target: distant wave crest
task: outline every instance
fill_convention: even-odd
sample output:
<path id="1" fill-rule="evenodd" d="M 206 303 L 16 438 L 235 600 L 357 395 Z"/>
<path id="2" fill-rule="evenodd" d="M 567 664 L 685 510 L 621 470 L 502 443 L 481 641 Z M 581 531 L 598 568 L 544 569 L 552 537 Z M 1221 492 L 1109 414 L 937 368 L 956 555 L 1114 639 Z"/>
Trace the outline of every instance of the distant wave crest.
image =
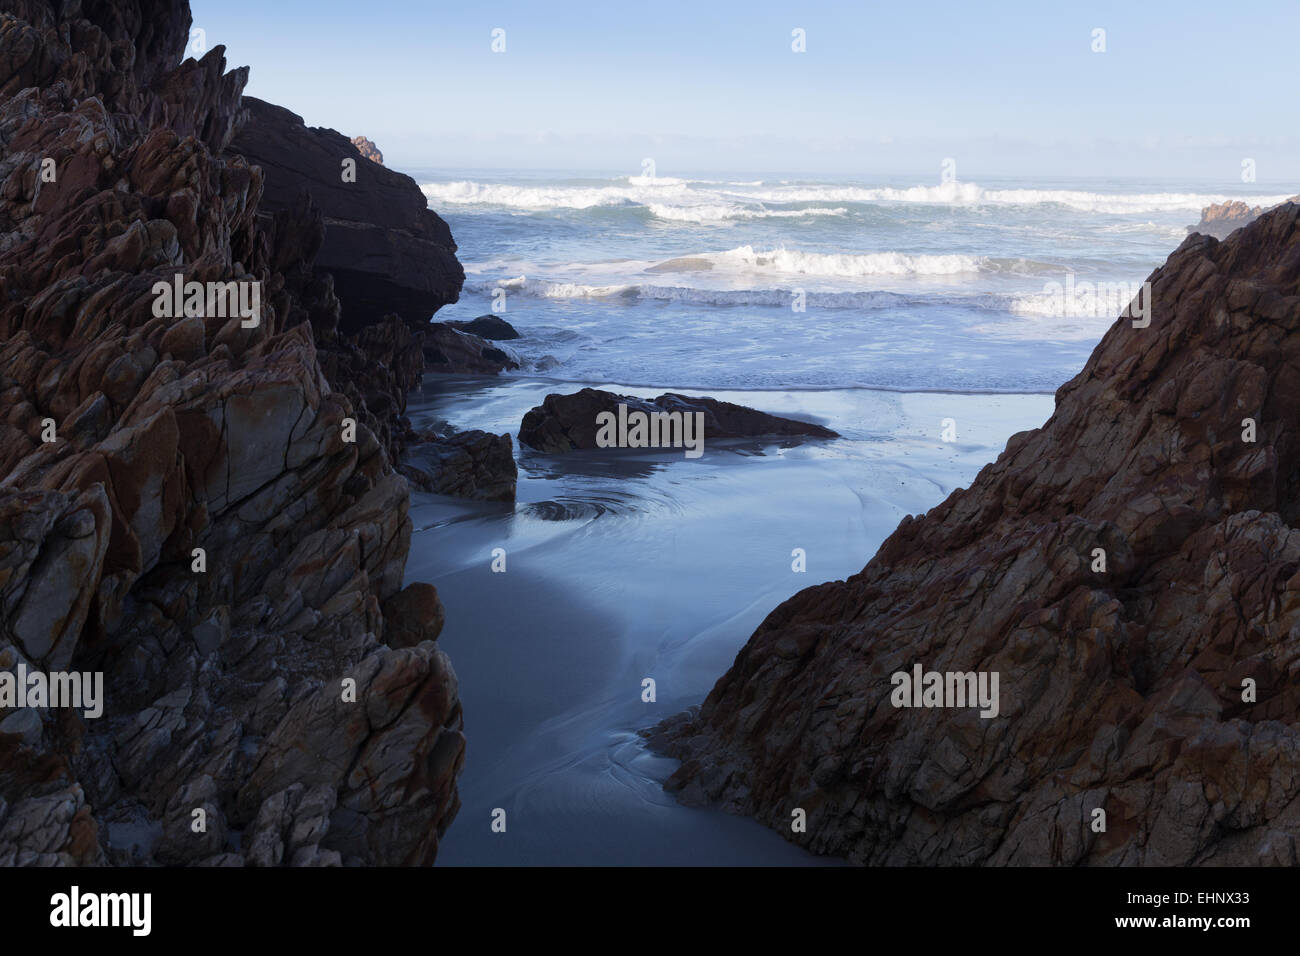
<path id="1" fill-rule="evenodd" d="M 816 206 L 794 209 L 769 209 L 769 205 L 906 203 L 951 206 L 1061 206 L 1083 213 L 1126 215 L 1181 211 L 1196 212 L 1208 205 L 1237 197 L 1249 205 L 1269 206 L 1286 200 L 1287 195 L 1234 197 L 1223 194 L 1181 193 L 1103 193 L 1066 189 L 989 189 L 974 183 L 957 181 L 904 188 L 825 185 L 765 185 L 761 183 L 725 183 L 664 177 L 627 176 L 604 185 L 526 185 L 464 181 L 425 183 L 421 188 L 431 202 L 440 205 L 478 205 L 533 212 L 627 206 L 644 207 L 651 215 L 663 220 L 696 223 L 724 222 L 757 218 L 844 215 L 847 209 Z"/>

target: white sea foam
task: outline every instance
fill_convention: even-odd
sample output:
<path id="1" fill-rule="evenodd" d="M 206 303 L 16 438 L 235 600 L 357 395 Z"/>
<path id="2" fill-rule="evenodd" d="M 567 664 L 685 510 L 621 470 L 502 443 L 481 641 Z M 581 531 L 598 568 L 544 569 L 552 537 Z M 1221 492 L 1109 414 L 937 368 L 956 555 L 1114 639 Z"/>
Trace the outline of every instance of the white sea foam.
<path id="1" fill-rule="evenodd" d="M 1112 193 L 1065 189 L 989 189 L 972 182 L 952 182 L 903 188 L 824 185 L 781 185 L 764 189 L 761 182 L 730 183 L 663 177 L 630 176 L 611 181 L 609 186 L 563 185 L 526 185 L 464 181 L 424 184 L 421 188 L 429 199 L 438 204 L 487 205 L 537 211 L 551 209 L 583 209 L 601 206 L 648 205 L 656 217 L 691 222 L 777 215 L 830 214 L 829 210 L 772 211 L 761 208 L 764 203 L 904 203 L 961 206 L 1025 206 L 1058 205 L 1086 213 L 1130 215 L 1162 212 L 1197 211 L 1208 205 L 1238 198 L 1250 205 L 1272 206 L 1288 198 L 1288 194 L 1241 197 L 1191 192 Z"/>
<path id="2" fill-rule="evenodd" d="M 445 183 L 429 183 L 421 186 L 422 191 L 432 202 L 465 205 L 488 205 L 531 210 L 574 209 L 647 203 L 676 195 L 685 196 L 688 187 L 682 183 L 627 188 L 618 186 L 595 187 L 547 186 L 528 186 L 456 181 Z"/>
<path id="3" fill-rule="evenodd" d="M 594 274 L 613 279 L 622 278 L 634 283 L 636 273 L 706 273 L 740 279 L 764 274 L 839 279 L 916 276 L 948 277 L 980 274 L 1034 275 L 1064 273 L 1064 266 L 1020 258 L 1006 258 L 957 254 L 915 254 L 892 251 L 865 253 L 825 253 L 786 249 L 756 250 L 750 244 L 723 251 L 694 253 L 656 262 L 632 260 L 608 262 L 556 264 L 541 270 L 581 279 Z M 466 273 L 480 275 L 488 271 L 507 272 L 512 269 L 540 271 L 527 263 L 497 259 L 489 263 L 465 263 Z"/>
<path id="4" fill-rule="evenodd" d="M 898 252 L 882 252 L 861 254 L 807 252 L 782 248 L 768 251 L 760 251 L 747 245 L 709 256 L 712 261 L 722 265 L 757 271 L 770 271 L 787 274 L 847 278 L 882 275 L 952 275 L 982 271 L 987 260 L 983 257 L 964 255 L 915 255 Z"/>
<path id="5" fill-rule="evenodd" d="M 776 218 L 797 218 L 807 216 L 842 216 L 848 213 L 845 207 L 832 208 L 814 207 L 796 210 L 776 210 L 761 208 L 749 208 L 735 204 L 706 204 L 676 206 L 650 202 L 647 209 L 657 218 L 670 221 L 705 224 L 715 222 Z"/>
<path id="6" fill-rule="evenodd" d="M 634 186 L 664 187 L 673 186 L 683 186 L 693 181 L 670 177 L 648 176 L 628 176 L 625 181 Z"/>
<path id="7" fill-rule="evenodd" d="M 703 306 L 742 306 L 789 308 L 796 293 L 794 289 L 778 288 L 739 289 L 717 289 L 643 283 L 592 285 L 519 276 L 495 281 L 470 281 L 465 284 L 466 291 L 489 295 L 500 287 L 512 294 L 544 299 L 561 300 L 601 299 L 611 301 L 664 301 Z M 804 301 L 807 309 L 837 309 L 867 311 L 943 307 L 1053 318 L 1106 318 L 1102 314 L 1080 316 L 1077 309 L 1059 296 L 1043 293 L 974 293 L 861 291 L 857 292 L 804 292 Z"/>
<path id="8" fill-rule="evenodd" d="M 1005 189 L 976 183 L 921 185 L 720 177 L 716 180 L 635 177 L 538 179 L 486 177 L 424 186 L 434 208 L 445 213 L 466 260 L 465 318 L 502 288 L 525 331 L 519 349 L 522 368 L 571 381 L 618 381 L 631 374 L 640 383 L 767 387 L 860 386 L 1053 390 L 1083 366 L 1092 344 L 1124 309 L 1112 296 L 1091 306 L 1051 289 L 1140 283 L 1184 238 L 1204 205 L 1228 198 L 1188 182 L 1157 186 L 1100 185 L 1090 180 Z M 1271 205 L 1285 196 L 1240 195 L 1250 205 Z"/>
<path id="9" fill-rule="evenodd" d="M 1000 205 L 1023 206 L 1055 204 L 1083 212 L 1113 214 L 1134 214 L 1167 211 L 1198 211 L 1205 206 L 1237 197 L 1252 205 L 1271 205 L 1284 201 L 1288 196 L 1233 197 L 1221 194 L 1177 193 L 1143 193 L 1135 194 L 1101 193 L 1073 190 L 1011 189 L 986 189 L 974 183 L 955 181 L 931 186 L 916 186 L 904 189 L 845 186 L 788 186 L 760 191 L 733 194 L 749 199 L 770 202 L 845 202 L 868 203 L 891 202 L 944 205 Z"/>

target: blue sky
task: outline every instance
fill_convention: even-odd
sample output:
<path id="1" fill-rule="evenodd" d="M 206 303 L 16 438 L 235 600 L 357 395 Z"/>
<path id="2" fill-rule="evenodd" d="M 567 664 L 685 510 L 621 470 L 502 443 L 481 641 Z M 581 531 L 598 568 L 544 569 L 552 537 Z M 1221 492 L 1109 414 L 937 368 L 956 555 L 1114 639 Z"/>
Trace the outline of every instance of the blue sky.
<path id="1" fill-rule="evenodd" d="M 207 45 L 226 44 L 230 66 L 250 65 L 249 93 L 300 112 L 309 123 L 372 137 L 395 167 L 514 168 L 639 171 L 642 158 L 653 157 L 660 177 L 683 172 L 798 172 L 937 179 L 943 158 L 955 158 L 958 179 L 1096 177 L 1198 180 L 1239 187 L 1242 159 L 1255 159 L 1259 183 L 1295 183 L 1300 177 L 1295 39 L 1300 33 L 1300 3 L 1290 0 L 1235 4 L 1188 2 L 809 3 L 740 2 L 448 3 L 192 0 L 195 26 L 205 30 Z M 793 29 L 806 31 L 806 53 L 791 51 Z M 505 29 L 505 53 L 492 53 L 492 30 Z M 1105 29 L 1105 52 L 1092 52 L 1096 28 Z"/>

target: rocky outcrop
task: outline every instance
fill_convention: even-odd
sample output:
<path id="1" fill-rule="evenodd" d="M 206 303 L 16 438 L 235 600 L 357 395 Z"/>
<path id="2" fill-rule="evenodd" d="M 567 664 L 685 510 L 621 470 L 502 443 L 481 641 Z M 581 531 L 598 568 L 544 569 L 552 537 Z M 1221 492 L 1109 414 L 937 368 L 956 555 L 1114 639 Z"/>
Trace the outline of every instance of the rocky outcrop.
<path id="1" fill-rule="evenodd" d="M 1238 200 L 1231 200 L 1224 203 L 1212 204 L 1202 209 L 1201 220 L 1197 225 L 1188 227 L 1188 233 L 1198 233 L 1221 239 L 1225 238 L 1232 232 L 1254 221 L 1267 210 L 1259 205 L 1252 207 Z M 1291 197 L 1287 202 L 1300 202 L 1300 196 Z"/>
<path id="2" fill-rule="evenodd" d="M 410 529 L 407 481 L 395 473 L 384 436 L 413 370 L 405 326 L 380 319 L 342 341 L 333 278 L 312 262 L 325 223 L 307 196 L 273 208 L 263 206 L 264 171 L 228 146 L 241 121 L 245 70 L 226 71 L 222 47 L 180 63 L 191 20 L 186 3 L 170 0 L 61 4 L 19 0 L 0 18 L 0 670 L 103 674 L 102 716 L 76 708 L 0 703 L 0 864 L 394 864 L 430 862 L 457 808 L 456 781 L 465 748 L 455 675 L 435 643 L 430 597 L 400 598 Z M 260 311 L 250 318 L 205 306 L 168 316 L 154 284 L 169 284 L 181 280 L 260 290 Z M 422 247 L 433 273 L 451 271 L 449 237 Z M 396 211 L 380 203 L 370 228 L 383 234 Z M 367 220 L 359 196 L 352 226 Z M 367 358 L 350 366 L 349 347 Z"/>
<path id="3" fill-rule="evenodd" d="M 494 314 L 486 314 L 469 321 L 450 321 L 445 324 L 457 330 L 490 340 L 510 340 L 517 339 L 521 336 L 516 329 L 509 323 Z"/>
<path id="4" fill-rule="evenodd" d="M 450 323 L 431 323 L 423 333 L 423 354 L 426 371 L 450 374 L 497 374 L 501 371 L 519 369 L 519 363 L 507 352 L 491 345 L 480 336 L 456 329 Z"/>
<path id="5" fill-rule="evenodd" d="M 314 273 L 332 276 L 334 291 L 342 305 L 341 331 L 351 335 L 394 312 L 419 330 L 442 305 L 457 301 L 465 274 L 455 255 L 456 247 L 446 223 L 427 207 L 427 199 L 411 178 L 361 158 L 350 141 L 334 130 L 306 127 L 301 118 L 288 110 L 250 97 L 242 98 L 247 117 L 229 145 L 231 152 L 262 168 L 266 180 L 260 210 L 269 215 L 294 207 L 305 190 L 324 218 L 325 233 L 315 259 Z M 345 161 L 355 163 L 355 177 L 350 177 Z"/>
<path id="6" fill-rule="evenodd" d="M 358 413 L 358 420 L 376 435 L 386 450 L 390 461 L 396 462 L 404 449 L 410 422 L 405 417 L 408 394 L 420 384 L 424 371 L 422 349 L 423 333 L 415 332 L 393 313 L 377 324 L 365 327 L 356 335 L 325 334 L 317 336 L 321 367 L 333 387 L 347 395 Z"/>
<path id="7" fill-rule="evenodd" d="M 363 157 L 372 162 L 382 166 L 383 164 L 383 158 L 382 154 L 375 143 L 363 135 L 354 136 L 350 141 L 352 144 Z"/>
<path id="8" fill-rule="evenodd" d="M 539 451 L 552 454 L 597 447 L 598 417 L 603 411 L 616 414 L 619 404 L 626 405 L 629 412 L 703 414 L 705 440 L 755 437 L 810 438 L 838 438 L 837 433 L 816 424 L 780 417 L 711 398 L 686 396 L 668 393 L 649 400 L 630 397 L 591 388 L 585 388 L 570 395 L 548 394 L 541 405 L 524 414 L 519 433 L 520 441 Z"/>
<path id="9" fill-rule="evenodd" d="M 513 455 L 513 446 L 509 434 L 495 435 L 478 429 L 444 435 L 433 433 L 415 436 L 409 451 L 399 469 L 415 487 L 428 492 L 488 501 L 514 502 L 516 493 L 517 468 Z"/>
<path id="10" fill-rule="evenodd" d="M 759 819 L 809 849 L 869 864 L 1296 864 L 1300 817 L 1300 563 L 1300 205 L 1284 205 L 1226 239 L 1190 236 L 1151 277 L 1153 313 L 1146 329 L 1121 317 L 1103 338 L 1082 372 L 1058 391 L 1055 412 L 1042 428 L 1014 435 L 996 462 L 925 515 L 904 520 L 860 574 L 799 592 L 767 616 L 697 712 L 669 720 L 650 734 L 656 745 L 684 761 L 667 786 L 690 802 L 712 802 Z M 929 672 L 1000 674 L 1000 709 L 988 719 L 970 707 L 895 707 L 893 676 L 918 666 Z M 792 832 L 793 813 L 806 811 L 806 832 Z"/>

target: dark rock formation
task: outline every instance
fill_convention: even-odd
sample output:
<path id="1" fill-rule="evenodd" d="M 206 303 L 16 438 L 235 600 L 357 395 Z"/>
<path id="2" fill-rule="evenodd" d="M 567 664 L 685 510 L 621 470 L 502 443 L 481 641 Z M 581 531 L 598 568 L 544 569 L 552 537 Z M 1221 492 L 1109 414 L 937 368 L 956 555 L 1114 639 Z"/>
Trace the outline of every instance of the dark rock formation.
<path id="1" fill-rule="evenodd" d="M 382 154 L 375 143 L 363 135 L 358 135 L 349 140 L 361 155 L 372 162 L 382 166 L 383 164 L 383 158 Z"/>
<path id="2" fill-rule="evenodd" d="M 1300 530 L 1300 205 L 1284 205 L 1226 239 L 1190 236 L 1152 276 L 1153 319 L 1139 330 L 1123 317 L 1106 334 L 1082 372 L 1058 391 L 1055 412 L 1042 428 L 1013 436 L 998 460 L 924 516 L 905 519 L 860 574 L 795 594 L 767 617 L 697 712 L 669 720 L 652 734 L 657 745 L 684 761 L 667 785 L 686 799 L 753 815 L 809 849 L 872 864 L 1295 864 L 1300 817 Z M 909 709 L 891 705 L 891 675 L 920 665 L 930 671 L 1000 673 L 1000 714 L 986 720 L 970 707 Z M 807 811 L 806 834 L 790 830 L 796 807 Z M 1107 814 L 1104 833 L 1094 830 L 1097 809 Z"/>
<path id="3" fill-rule="evenodd" d="M 408 325 L 393 313 L 378 324 L 365 327 L 356 335 L 347 337 L 337 334 L 318 335 L 318 349 L 320 365 L 331 385 L 348 396 L 358 413 L 358 419 L 377 436 L 393 462 L 398 460 L 404 447 L 408 423 L 404 417 L 409 392 L 420 384 L 423 372 L 422 333 L 413 333 Z"/>
<path id="4" fill-rule="evenodd" d="M 667 412 L 704 413 L 704 435 L 706 440 L 753 437 L 786 437 L 837 438 L 837 433 L 815 424 L 779 417 L 745 407 L 704 397 L 691 397 L 668 393 L 651 400 L 639 399 L 591 388 L 585 388 L 571 395 L 548 394 L 541 405 L 525 413 L 518 436 L 522 443 L 545 453 L 561 453 L 573 450 L 597 448 L 597 416 L 603 412 L 616 413 L 618 404 L 626 404 L 629 411 L 637 410 L 651 414 Z"/>
<path id="5" fill-rule="evenodd" d="M 312 263 L 323 221 L 306 197 L 263 207 L 264 172 L 227 146 L 241 119 L 242 69 L 225 73 L 222 47 L 181 63 L 191 17 L 184 1 L 146 0 L 72 4 L 9 0 L 0 19 L 0 668 L 103 672 L 104 712 L 98 719 L 69 708 L 0 707 L 0 865 L 117 863 L 226 864 L 428 863 L 457 808 L 456 779 L 465 749 L 456 681 L 445 655 L 427 640 L 410 645 L 410 634 L 436 635 L 429 601 L 400 598 L 410 530 L 407 482 L 395 473 L 380 433 L 412 371 L 402 333 L 389 322 L 333 343 L 339 308 L 332 280 Z M 449 236 L 407 208 L 396 185 L 390 194 L 350 194 L 342 234 L 374 232 L 359 245 L 381 251 L 391 229 L 409 267 L 436 276 L 410 286 L 370 281 L 379 320 L 395 301 L 444 302 L 457 283 Z M 260 321 L 248 328 L 238 315 L 155 316 L 154 283 L 186 281 L 261 283 Z M 389 363 L 377 387 L 343 358 L 320 358 L 351 347 Z M 322 136 L 287 134 L 308 166 Z M 189 829 L 196 807 L 207 811 L 207 833 Z M 389 647 L 388 610 L 401 645 Z M 424 239 L 407 244 L 419 218 Z"/>
<path id="6" fill-rule="evenodd" d="M 454 328 L 448 323 L 431 323 L 423 333 L 423 352 L 426 371 L 459 374 L 497 374 L 502 371 L 516 369 L 520 366 L 507 352 L 492 346 L 481 337 Z"/>
<path id="7" fill-rule="evenodd" d="M 519 338 L 520 334 L 507 322 L 494 314 L 486 314 L 469 321 L 452 321 L 444 323 L 453 328 L 489 340 L 511 340 Z"/>
<path id="8" fill-rule="evenodd" d="M 414 647 L 422 642 L 437 640 L 445 621 L 444 610 L 435 587 L 425 582 L 414 582 L 383 603 L 383 612 L 387 625 L 385 640 L 391 647 Z"/>
<path id="9" fill-rule="evenodd" d="M 1220 239 L 1226 238 L 1230 233 L 1254 221 L 1267 210 L 1261 206 L 1251 207 L 1241 201 L 1232 200 L 1219 204 L 1212 204 L 1202 209 L 1201 220 L 1197 225 L 1188 227 L 1188 233 L 1198 233 Z M 1300 202 L 1300 196 L 1291 197 L 1287 202 Z"/>
<path id="10" fill-rule="evenodd" d="M 250 97 L 242 98 L 248 117 L 230 144 L 230 151 L 263 168 L 266 190 L 259 209 L 270 214 L 294 207 L 305 189 L 321 212 L 326 230 L 315 261 L 315 272 L 332 275 L 335 293 L 342 304 L 341 330 L 350 335 L 394 312 L 418 329 L 443 305 L 457 301 L 465 274 L 455 255 L 456 247 L 446 223 L 427 207 L 426 198 L 411 178 L 367 161 L 357 163 L 355 182 L 345 181 L 343 161 L 359 157 L 350 141 L 333 130 L 306 127 L 301 118 L 288 110 Z"/>
<path id="11" fill-rule="evenodd" d="M 488 501 L 515 501 L 517 472 L 511 439 L 508 434 L 496 435 L 479 430 L 470 430 L 445 436 L 432 435 L 420 436 L 410 448 L 399 469 L 414 485 L 424 491 Z"/>

